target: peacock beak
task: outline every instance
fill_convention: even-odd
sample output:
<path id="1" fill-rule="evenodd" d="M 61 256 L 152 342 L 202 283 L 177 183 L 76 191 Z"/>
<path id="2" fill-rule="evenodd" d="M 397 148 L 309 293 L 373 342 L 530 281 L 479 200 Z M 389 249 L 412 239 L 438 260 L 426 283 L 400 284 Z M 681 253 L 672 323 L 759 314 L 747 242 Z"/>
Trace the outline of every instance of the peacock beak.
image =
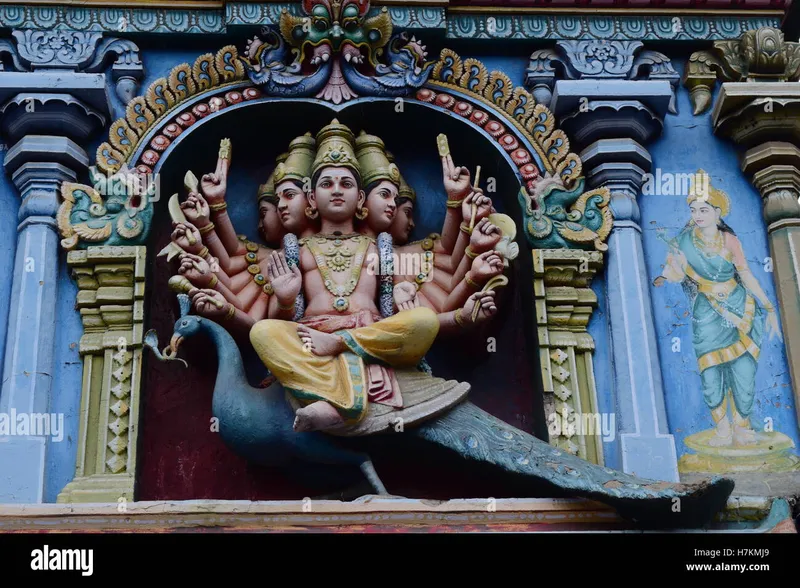
<path id="1" fill-rule="evenodd" d="M 176 333 L 171 337 L 169 348 L 170 348 L 171 356 L 173 357 L 177 355 L 178 349 L 183 340 L 182 336 Z"/>

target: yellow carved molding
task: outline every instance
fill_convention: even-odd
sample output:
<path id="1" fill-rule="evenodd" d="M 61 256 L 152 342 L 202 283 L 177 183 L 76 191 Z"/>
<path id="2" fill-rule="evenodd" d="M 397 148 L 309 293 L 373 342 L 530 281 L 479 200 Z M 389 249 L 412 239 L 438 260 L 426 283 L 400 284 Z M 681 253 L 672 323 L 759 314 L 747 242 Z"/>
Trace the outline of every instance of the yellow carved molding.
<path id="1" fill-rule="evenodd" d="M 83 361 L 79 433 L 75 478 L 59 494 L 56 502 L 107 502 L 122 499 L 132 502 L 133 496 L 140 394 L 145 288 L 145 271 L 146 249 L 142 246 L 122 246 L 118 247 L 91 247 L 85 250 L 68 252 L 67 262 L 79 287 L 76 304 L 85 330 L 78 347 Z"/>
<path id="2" fill-rule="evenodd" d="M 599 414 L 592 356 L 595 346 L 587 327 L 593 311 L 597 306 L 597 297 L 589 286 L 593 277 L 603 264 L 602 252 L 561 249 L 541 249 L 532 252 L 537 327 L 543 383 L 545 394 L 544 403 L 551 444 L 593 463 L 603 464 L 603 453 L 599 435 L 586 434 L 588 426 L 599 432 Z"/>

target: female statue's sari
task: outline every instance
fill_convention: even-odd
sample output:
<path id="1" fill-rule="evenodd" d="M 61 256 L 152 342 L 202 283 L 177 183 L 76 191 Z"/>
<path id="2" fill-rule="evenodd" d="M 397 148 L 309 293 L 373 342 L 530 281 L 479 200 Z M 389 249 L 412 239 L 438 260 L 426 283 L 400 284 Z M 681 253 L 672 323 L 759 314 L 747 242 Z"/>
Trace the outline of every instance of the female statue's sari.
<path id="1" fill-rule="evenodd" d="M 712 410 L 721 405 L 726 394 L 730 390 L 738 413 L 746 419 L 751 412 L 754 398 L 755 378 L 764 328 L 764 311 L 738 278 L 737 268 L 746 269 L 746 261 L 740 253 L 738 260 L 731 252 L 732 247 L 723 246 L 736 237 L 732 233 L 720 231 L 718 244 L 705 244 L 699 230 L 690 226 L 676 238 L 676 244 L 685 256 L 687 263 L 683 285 L 692 302 L 693 343 L 701 376 L 705 403 Z"/>

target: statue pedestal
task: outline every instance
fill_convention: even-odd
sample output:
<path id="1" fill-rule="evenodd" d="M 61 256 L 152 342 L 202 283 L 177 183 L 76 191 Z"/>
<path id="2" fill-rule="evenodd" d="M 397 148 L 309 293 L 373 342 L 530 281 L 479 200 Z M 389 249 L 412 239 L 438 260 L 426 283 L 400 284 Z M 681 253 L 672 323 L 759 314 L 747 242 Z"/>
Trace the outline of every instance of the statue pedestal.
<path id="1" fill-rule="evenodd" d="M 779 432 L 757 433 L 757 443 L 750 445 L 713 446 L 708 443 L 714 438 L 715 430 L 709 429 L 687 437 L 684 442 L 696 454 L 684 454 L 679 461 L 679 472 L 728 473 L 755 472 L 787 472 L 800 470 L 800 458 L 790 453 L 795 444 L 789 437 Z"/>

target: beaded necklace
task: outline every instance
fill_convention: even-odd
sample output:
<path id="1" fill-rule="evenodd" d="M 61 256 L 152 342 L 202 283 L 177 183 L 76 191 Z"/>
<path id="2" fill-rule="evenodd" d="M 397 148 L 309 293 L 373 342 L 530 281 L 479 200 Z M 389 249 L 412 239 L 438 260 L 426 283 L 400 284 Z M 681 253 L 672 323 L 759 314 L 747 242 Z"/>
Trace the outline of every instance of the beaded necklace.
<path id="1" fill-rule="evenodd" d="M 332 305 L 335 310 L 343 312 L 349 308 L 349 297 L 355 289 L 359 282 L 363 261 L 369 246 L 373 239 L 364 235 L 355 233 L 347 235 L 330 235 L 320 234 L 299 240 L 301 245 L 306 245 L 314 257 L 326 288 L 334 297 Z M 344 284 L 339 284 L 333 279 L 332 272 L 341 272 L 349 269 L 349 274 Z M 332 240 L 332 247 L 326 252 L 322 251 L 319 246 L 327 243 Z M 356 245 L 355 251 L 345 246 L 350 242 Z"/>

